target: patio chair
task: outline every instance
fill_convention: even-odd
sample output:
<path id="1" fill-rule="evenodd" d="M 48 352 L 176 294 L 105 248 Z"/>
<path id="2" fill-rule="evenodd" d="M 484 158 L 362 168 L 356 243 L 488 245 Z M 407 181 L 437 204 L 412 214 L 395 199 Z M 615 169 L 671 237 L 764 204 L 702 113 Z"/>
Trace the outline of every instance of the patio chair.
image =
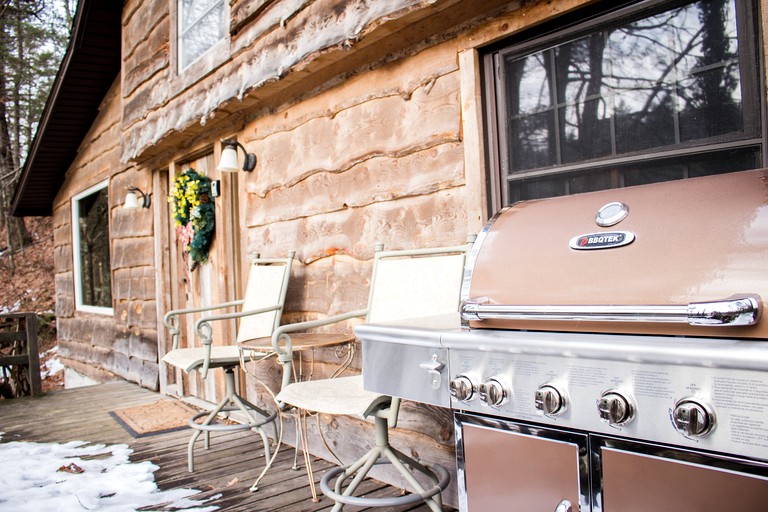
<path id="1" fill-rule="evenodd" d="M 278 411 L 268 412 L 256 406 L 237 394 L 235 382 L 235 372 L 240 365 L 240 355 L 237 343 L 254 338 L 271 335 L 280 322 L 293 260 L 296 253 L 290 252 L 285 259 L 261 259 L 256 256 L 251 263 L 244 299 L 209 306 L 169 311 L 162 322 L 168 328 L 173 340 L 173 349 L 162 358 L 163 362 L 188 374 L 198 370 L 203 379 L 207 378 L 209 369 L 220 368 L 224 370 L 225 386 L 224 398 L 211 410 L 197 414 L 190 419 L 189 426 L 195 430 L 188 444 L 188 470 L 194 472 L 194 445 L 201 433 L 205 433 L 205 449 L 209 448 L 211 432 L 252 429 L 260 435 L 264 444 L 266 462 L 270 465 L 270 448 L 269 439 L 262 427 L 266 424 L 274 422 Z M 217 321 L 226 321 L 239 318 L 236 342 L 223 345 L 213 345 L 213 331 L 211 323 Z M 180 320 L 183 315 L 201 315 L 195 323 L 196 337 L 200 337 L 200 346 L 179 349 Z M 226 424 L 214 423 L 218 413 L 241 410 L 248 420 L 242 424 Z M 239 311 L 213 315 L 206 314 L 214 310 L 239 307 Z M 205 415 L 204 422 L 196 422 Z"/>
<path id="2" fill-rule="evenodd" d="M 368 507 L 385 506 L 390 507 L 413 504 L 423 501 L 434 511 L 442 511 L 441 492 L 449 482 L 448 472 L 442 466 L 416 461 L 390 446 L 388 438 L 388 428 L 396 428 L 400 399 L 367 391 L 363 387 L 362 375 L 291 383 L 291 333 L 358 317 L 366 317 L 366 323 L 379 323 L 444 314 L 458 311 L 466 254 L 471 244 L 461 246 L 401 251 L 383 251 L 383 246 L 377 246 L 368 304 L 368 308 L 319 320 L 280 326 L 272 335 L 274 349 L 282 355 L 279 359 L 284 365 L 283 384 L 277 399 L 282 407 L 292 406 L 302 410 L 325 414 L 373 417 L 375 422 L 375 447 L 351 465 L 330 470 L 321 481 L 322 492 L 335 501 L 333 511 L 341 510 L 345 504 Z M 374 464 L 387 462 L 392 464 L 418 493 L 389 498 L 356 497 L 352 495 Z M 425 489 L 406 466 L 426 476 L 432 482 L 432 487 Z M 345 480 L 352 479 L 346 489 L 342 490 Z M 330 481 L 337 478 L 333 489 Z"/>

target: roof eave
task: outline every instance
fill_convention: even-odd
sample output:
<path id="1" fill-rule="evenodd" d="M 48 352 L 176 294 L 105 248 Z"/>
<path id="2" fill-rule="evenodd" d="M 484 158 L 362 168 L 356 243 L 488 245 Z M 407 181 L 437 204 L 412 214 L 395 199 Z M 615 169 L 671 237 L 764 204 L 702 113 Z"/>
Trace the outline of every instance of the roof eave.
<path id="1" fill-rule="evenodd" d="M 54 200 L 64 180 L 66 172 L 77 154 L 78 149 L 96 117 L 103 98 L 120 71 L 120 55 L 122 2 L 101 2 L 93 0 L 82 0 L 76 14 L 70 43 L 49 95 L 11 202 L 11 214 L 15 216 L 46 216 L 52 213 Z M 94 86 L 91 90 L 83 91 L 81 85 L 76 88 L 71 84 L 82 80 L 84 75 Z M 65 120 L 73 128 L 68 130 L 55 129 L 56 124 Z M 73 108 L 77 115 L 71 114 Z M 60 110 L 67 110 L 66 115 Z"/>

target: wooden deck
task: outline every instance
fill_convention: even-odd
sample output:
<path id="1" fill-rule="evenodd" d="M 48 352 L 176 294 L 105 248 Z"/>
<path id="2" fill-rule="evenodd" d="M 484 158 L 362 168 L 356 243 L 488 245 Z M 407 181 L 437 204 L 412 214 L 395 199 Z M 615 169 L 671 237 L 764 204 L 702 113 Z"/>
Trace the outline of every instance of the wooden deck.
<path id="1" fill-rule="evenodd" d="M 292 471 L 293 448 L 285 446 L 281 449 L 277 459 L 260 483 L 258 492 L 249 492 L 250 487 L 265 465 L 262 446 L 257 435 L 249 432 L 213 433 L 210 450 L 203 450 L 201 440 L 195 457 L 196 472 L 187 472 L 186 452 L 190 429 L 133 439 L 108 413 L 117 408 L 148 403 L 167 397 L 126 382 L 115 382 L 106 384 L 49 393 L 41 397 L 0 400 L 0 432 L 5 432 L 1 441 L 63 442 L 79 440 L 95 443 L 128 444 L 134 451 L 130 460 L 138 462 L 148 460 L 159 466 L 154 478 L 160 489 L 191 488 L 202 491 L 196 498 L 213 498 L 204 504 L 218 506 L 220 511 L 261 511 L 310 512 L 330 510 L 334 502 L 320 494 L 319 479 L 332 464 L 319 458 L 314 460 L 317 491 L 321 496 L 320 503 L 313 503 L 304 467 Z M 383 512 L 429 511 L 424 504 L 407 507 L 368 509 L 345 505 L 344 511 L 378 510 Z M 368 479 L 364 484 L 366 493 L 393 495 L 393 488 Z"/>

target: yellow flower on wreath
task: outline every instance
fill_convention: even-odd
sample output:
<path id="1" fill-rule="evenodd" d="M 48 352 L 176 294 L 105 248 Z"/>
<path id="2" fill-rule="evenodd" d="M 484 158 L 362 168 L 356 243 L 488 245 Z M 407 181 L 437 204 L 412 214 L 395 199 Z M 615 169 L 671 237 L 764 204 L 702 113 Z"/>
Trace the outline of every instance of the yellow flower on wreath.
<path id="1" fill-rule="evenodd" d="M 211 189 L 211 182 L 210 178 L 190 168 L 175 177 L 168 199 L 172 204 L 172 211 L 177 233 L 177 241 L 181 242 L 184 251 L 189 253 L 192 263 L 189 270 L 194 270 L 198 264 L 207 261 L 209 251 L 215 231 L 215 211 Z"/>

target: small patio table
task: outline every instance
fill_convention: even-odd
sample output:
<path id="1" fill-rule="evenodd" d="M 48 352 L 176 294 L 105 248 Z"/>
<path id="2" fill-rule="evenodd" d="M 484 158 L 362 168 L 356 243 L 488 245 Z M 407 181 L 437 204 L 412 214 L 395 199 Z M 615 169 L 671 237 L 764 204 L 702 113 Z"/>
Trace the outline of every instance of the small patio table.
<path id="1" fill-rule="evenodd" d="M 303 361 L 303 353 L 317 349 L 335 347 L 339 350 L 345 350 L 338 367 L 332 374 L 331 378 L 337 377 L 350 366 L 355 354 L 355 335 L 351 333 L 290 333 L 292 353 L 298 355 L 299 361 L 298 372 L 294 364 L 294 381 L 298 382 L 312 380 L 314 373 L 314 354 L 312 357 L 309 370 L 305 373 Z M 267 336 L 246 341 L 239 344 L 241 353 L 241 365 L 245 372 L 258 380 L 257 376 L 247 370 L 246 363 L 252 361 L 258 364 L 277 355 L 272 344 L 272 336 Z M 316 491 L 308 447 L 306 419 L 308 415 L 306 411 L 296 407 L 292 414 L 296 420 L 297 437 L 303 454 L 313 501 L 319 501 Z M 250 490 L 255 492 L 258 488 L 258 483 L 270 465 L 259 476 Z M 259 382 L 275 400 L 276 395 L 268 386 L 259 380 Z M 294 457 L 293 469 L 298 469 L 298 447 Z M 273 456 L 273 460 L 277 455 L 281 442 L 282 434 Z M 322 436 L 321 431 L 321 437 L 328 450 L 336 457 Z M 249 357 L 257 353 L 258 357 Z M 280 412 L 280 405 L 275 401 Z"/>

